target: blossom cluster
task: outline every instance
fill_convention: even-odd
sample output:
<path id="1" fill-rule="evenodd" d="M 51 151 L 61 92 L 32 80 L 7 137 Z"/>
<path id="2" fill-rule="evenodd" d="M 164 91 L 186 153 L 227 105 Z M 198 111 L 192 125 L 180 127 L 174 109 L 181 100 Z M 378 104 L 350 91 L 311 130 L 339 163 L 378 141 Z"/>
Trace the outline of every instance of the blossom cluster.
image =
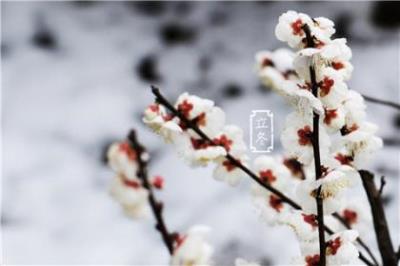
<path id="1" fill-rule="evenodd" d="M 367 121 L 364 100 L 360 94 L 348 88 L 346 82 L 351 76 L 353 67 L 350 61 L 352 53 L 344 38 L 334 39 L 335 28 L 333 22 L 325 18 L 311 18 L 307 15 L 293 11 L 288 11 L 280 16 L 275 32 L 278 39 L 288 44 L 294 50 L 280 49 L 273 52 L 263 51 L 256 54 L 257 70 L 262 83 L 282 96 L 295 110 L 287 116 L 281 137 L 281 141 L 286 153 L 285 158 L 275 158 L 264 156 L 257 158 L 254 163 L 254 168 L 263 181 L 283 191 L 292 198 L 297 199 L 303 210 L 293 210 L 285 206 L 282 201 L 271 193 L 255 186 L 253 193 L 256 204 L 262 209 L 263 216 L 269 223 L 287 225 L 295 231 L 300 243 L 302 257 L 294 259 L 296 264 L 309 265 L 318 265 L 320 257 L 319 250 L 316 196 L 320 187 L 326 224 L 340 232 L 329 237 L 326 250 L 327 265 L 357 264 L 358 253 L 353 243 L 358 236 L 358 231 L 365 232 L 370 217 L 366 215 L 366 206 L 353 203 L 361 200 L 345 201 L 346 191 L 357 185 L 360 179 L 357 169 L 364 165 L 375 151 L 382 147 L 382 140 L 375 135 L 377 126 Z M 318 125 L 319 139 L 318 146 L 320 155 L 322 176 L 317 177 L 315 172 L 313 126 L 315 117 L 319 118 Z M 347 230 L 331 217 L 333 213 L 339 214 L 354 230 Z"/>
<path id="2" fill-rule="evenodd" d="M 149 192 L 143 185 L 142 179 L 138 176 L 140 168 L 138 155 L 141 154 L 141 161 L 148 161 L 148 154 L 144 152 L 140 153 L 133 149 L 128 141 L 113 143 L 109 148 L 107 155 L 109 165 L 116 174 L 111 183 L 110 190 L 111 196 L 121 205 L 124 212 L 128 217 L 137 218 L 145 216 L 149 211 L 149 206 L 148 202 Z M 176 266 L 199 265 L 209 265 L 213 249 L 207 242 L 205 238 L 210 229 L 205 226 L 198 225 L 191 227 L 185 235 L 175 234 L 173 240 L 173 253 L 171 257 L 171 265 Z M 164 179 L 160 176 L 154 176 L 150 181 L 151 187 L 155 189 L 162 189 L 164 186 Z"/>
<path id="3" fill-rule="evenodd" d="M 109 147 L 107 155 L 109 165 L 116 174 L 111 183 L 110 188 L 110 194 L 122 207 L 125 214 L 130 217 L 137 218 L 146 216 L 149 210 L 148 205 L 148 190 L 143 185 L 142 181 L 138 176 L 139 165 L 138 164 L 138 154 L 131 146 L 127 140 L 122 142 L 114 143 Z M 160 184 L 160 181 L 156 182 Z M 143 159 L 148 159 L 144 157 Z"/>
<path id="4" fill-rule="evenodd" d="M 285 225 L 293 229 L 300 243 L 301 257 L 293 259 L 293 263 L 310 266 L 320 264 L 318 221 L 317 215 L 322 215 L 327 226 L 337 233 L 326 237 L 326 265 L 357 264 L 359 255 L 354 243 L 359 234 L 367 231 L 371 217 L 367 215 L 366 208 L 359 199 L 346 200 L 348 192 L 360 182 L 358 170 L 382 144 L 382 140 L 376 136 L 377 126 L 366 120 L 366 106 L 361 94 L 348 88 L 346 81 L 350 79 L 353 69 L 350 61 L 352 53 L 344 38 L 334 39 L 335 30 L 333 22 L 326 18 L 312 18 L 305 14 L 289 11 L 280 16 L 275 32 L 278 39 L 288 44 L 294 50 L 282 49 L 258 52 L 256 56 L 258 74 L 262 82 L 280 95 L 293 107 L 294 111 L 287 116 L 281 138 L 285 153 L 283 157 L 260 156 L 253 161 L 252 170 L 263 185 L 255 184 L 251 190 L 254 202 L 260 209 L 264 220 L 270 224 Z M 248 174 L 246 148 L 242 131 L 238 126 L 225 124 L 225 112 L 210 100 L 183 92 L 173 105 L 161 103 L 159 98 L 144 111 L 143 122 L 164 138 L 167 143 L 172 143 L 181 157 L 193 167 L 216 164 L 213 175 L 215 179 L 231 185 L 237 185 L 243 175 Z M 176 236 L 171 265 L 210 265 L 212 249 L 204 239 L 207 230 L 201 227 L 189 231 L 185 236 Z M 115 160 L 113 168 L 118 173 L 118 187 L 125 186 L 124 180 L 135 180 L 136 166 L 126 162 L 135 158 L 116 146 L 121 158 Z M 266 187 L 272 187 L 300 204 L 300 210 L 294 209 L 281 197 Z M 134 204 L 128 204 L 124 197 L 116 197 L 126 211 L 139 208 Z M 323 213 L 318 214 L 316 202 L 317 195 L 322 199 Z M 236 266 L 259 265 L 237 258 Z M 339 215 L 347 225 L 340 224 L 331 214 Z M 315 152 L 316 146 L 318 150 L 318 161 Z M 119 168 L 125 169 L 120 175 Z"/>
<path id="5" fill-rule="evenodd" d="M 232 185 L 237 185 L 243 175 L 242 171 L 228 160 L 225 157 L 228 153 L 241 163 L 245 164 L 247 160 L 246 151 L 246 145 L 243 139 L 243 134 L 242 129 L 234 125 L 227 125 L 225 122 L 225 114 L 223 110 L 215 105 L 211 100 L 201 98 L 187 93 L 184 93 L 178 97 L 175 107 L 185 119 L 181 119 L 176 115 L 167 111 L 165 107 L 159 103 L 155 103 L 146 108 L 143 119 L 144 123 L 164 138 L 166 142 L 173 143 L 178 153 L 192 166 L 205 166 L 212 162 L 216 164 L 213 175 L 216 180 L 220 180 Z M 194 124 L 210 138 L 206 140 L 192 129 L 188 123 Z"/>

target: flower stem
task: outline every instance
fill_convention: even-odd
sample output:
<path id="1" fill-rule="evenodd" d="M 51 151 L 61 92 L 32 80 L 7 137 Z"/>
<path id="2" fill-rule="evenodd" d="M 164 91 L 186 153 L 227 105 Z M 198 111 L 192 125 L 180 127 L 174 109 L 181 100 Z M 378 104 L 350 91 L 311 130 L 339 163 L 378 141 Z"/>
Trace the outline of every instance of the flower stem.
<path id="1" fill-rule="evenodd" d="M 257 175 L 239 161 L 237 160 L 231 155 L 228 152 L 225 157 L 231 163 L 240 169 L 248 175 L 252 179 L 261 186 L 273 193 L 278 197 L 284 202 L 288 204 L 292 207 L 297 210 L 301 210 L 301 206 L 293 200 L 277 189 L 267 183 L 263 182 Z M 157 102 L 165 107 L 174 115 L 187 125 L 187 127 L 191 129 L 199 135 L 202 139 L 207 141 L 214 145 L 216 145 L 193 121 L 189 120 L 180 112 L 161 94 L 159 89 L 155 86 L 151 86 L 152 92 L 155 96 Z M 374 266 L 375 264 L 371 262 L 359 251 L 359 257 L 366 265 L 370 266 Z M 328 226 L 324 225 L 324 229 L 327 233 L 331 234 L 335 233 Z"/>
<path id="2" fill-rule="evenodd" d="M 174 242 L 173 238 L 173 234 L 169 233 L 167 228 L 162 214 L 163 206 L 162 202 L 156 200 L 153 192 L 152 187 L 148 179 L 147 170 L 147 160 L 145 157 L 145 148 L 138 142 L 135 131 L 131 130 L 128 136 L 129 143 L 133 150 L 135 150 L 137 154 L 139 168 L 137 173 L 142 182 L 144 187 L 148 190 L 148 197 L 149 203 L 153 213 L 156 220 L 156 224 L 155 228 L 159 231 L 162 237 L 163 241 L 166 246 L 168 250 L 169 254 L 173 255 L 173 246 Z"/>
<path id="3" fill-rule="evenodd" d="M 322 186 L 319 186 L 317 190 L 316 202 L 317 208 L 317 215 L 319 238 L 319 247 L 320 255 L 319 266 L 326 266 L 326 246 L 324 228 L 323 199 L 321 193 L 322 191 Z M 319 114 L 313 111 L 313 123 L 312 142 L 314 158 L 315 172 L 316 180 L 321 179 L 322 175 L 320 156 L 319 137 Z M 316 75 L 315 70 L 313 64 L 309 67 L 311 86 L 311 90 L 314 97 L 318 98 L 318 88 L 319 86 L 316 80 Z M 306 37 L 307 47 L 314 48 L 315 44 L 308 25 L 306 23 L 303 27 Z"/>

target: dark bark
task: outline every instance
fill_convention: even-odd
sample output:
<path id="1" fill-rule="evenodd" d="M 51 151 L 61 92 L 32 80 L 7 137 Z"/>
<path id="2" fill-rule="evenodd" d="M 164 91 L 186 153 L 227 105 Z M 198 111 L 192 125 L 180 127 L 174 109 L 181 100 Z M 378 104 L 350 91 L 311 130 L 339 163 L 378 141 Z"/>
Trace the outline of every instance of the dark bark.
<path id="1" fill-rule="evenodd" d="M 370 102 L 387 106 L 394 108 L 398 110 L 400 110 L 400 104 L 393 102 L 385 100 L 383 100 L 368 96 L 363 94 L 362 96 L 363 96 L 365 100 Z"/>
<path id="2" fill-rule="evenodd" d="M 320 186 L 317 191 L 316 201 L 317 209 L 317 216 L 319 236 L 319 251 L 320 255 L 319 266 L 326 266 L 326 244 L 324 230 L 323 198 L 321 196 L 322 187 Z M 315 172 L 316 180 L 321 179 L 322 175 L 320 156 L 319 137 L 319 114 L 313 111 L 313 121 L 312 142 L 314 158 Z M 319 86 L 316 79 L 316 75 L 315 71 L 314 66 L 310 66 L 309 70 L 311 86 L 311 91 L 314 97 L 318 98 L 318 88 Z M 303 25 L 303 29 L 306 35 L 306 39 L 307 47 L 311 48 L 315 47 L 315 44 L 309 28 L 307 24 Z"/>
<path id="3" fill-rule="evenodd" d="M 389 228 L 387 223 L 380 193 L 375 184 L 374 179 L 374 175 L 366 170 L 359 170 L 363 185 L 367 195 L 371 210 L 375 232 L 382 261 L 384 266 L 396 266 L 397 264 L 398 258 L 390 237 Z"/>
<path id="4" fill-rule="evenodd" d="M 144 155 L 146 151 L 142 145 L 138 142 L 135 131 L 133 130 L 128 134 L 128 139 L 129 143 L 133 150 L 135 150 L 137 154 L 137 158 L 139 167 L 138 172 L 138 176 L 142 182 L 143 186 L 148 190 L 148 200 L 154 216 L 156 220 L 156 224 L 155 228 L 159 231 L 162 237 L 164 243 L 168 250 L 171 255 L 173 254 L 174 235 L 169 232 L 167 228 L 162 214 L 163 208 L 162 202 L 156 200 L 153 192 L 152 187 L 148 179 L 147 170 L 147 160 Z"/>

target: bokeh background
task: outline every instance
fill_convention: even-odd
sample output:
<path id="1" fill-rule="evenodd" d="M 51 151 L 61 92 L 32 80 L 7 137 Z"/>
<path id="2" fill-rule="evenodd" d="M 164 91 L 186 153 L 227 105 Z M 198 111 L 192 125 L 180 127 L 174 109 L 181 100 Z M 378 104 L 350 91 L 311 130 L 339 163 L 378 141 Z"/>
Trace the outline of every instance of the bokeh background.
<path id="1" fill-rule="evenodd" d="M 274 29 L 279 15 L 289 9 L 305 12 L 315 17 L 326 16 L 336 22 L 337 37 L 347 37 L 353 52 L 354 75 L 348 86 L 364 94 L 399 102 L 399 3 L 351 2 L 84 2 L 7 2 L 1 1 L 2 125 L 2 213 L 1 217 L 3 264 L 108 264 L 167 265 L 167 253 L 153 227 L 153 221 L 131 221 L 123 215 L 118 205 L 109 196 L 107 187 L 113 174 L 105 165 L 104 152 L 111 142 L 123 138 L 130 128 L 136 128 L 142 141 L 151 153 L 151 174 L 162 174 L 166 179 L 166 189 L 157 195 L 165 201 L 165 214 L 168 226 L 174 230 L 184 231 L 194 224 L 206 224 L 214 229 L 209 238 L 215 248 L 215 265 L 231 265 L 237 256 L 259 261 L 264 265 L 277 265 L 286 263 L 299 252 L 294 236 L 288 229 L 269 227 L 262 222 L 252 204 L 249 192 L 250 180 L 244 180 L 238 188 L 232 188 L 211 179 L 212 168 L 191 169 L 178 159 L 172 147 L 165 145 L 141 123 L 141 112 L 153 100 L 148 84 L 157 84 L 171 100 L 184 91 L 212 99 L 226 111 L 228 121 L 242 126 L 248 140 L 250 110 L 269 109 L 275 114 L 275 155 L 282 152 L 278 136 L 283 120 L 290 110 L 281 98 L 261 86 L 254 69 L 254 54 L 261 49 L 275 49 L 285 45 L 275 40 Z M 385 201 L 395 245 L 399 243 L 398 196 L 400 130 L 400 116 L 396 110 L 368 103 L 369 119 L 379 125 L 379 135 L 385 140 L 385 148 L 376 156 L 369 169 L 387 178 Z M 364 238 L 374 241 L 372 232 Z"/>

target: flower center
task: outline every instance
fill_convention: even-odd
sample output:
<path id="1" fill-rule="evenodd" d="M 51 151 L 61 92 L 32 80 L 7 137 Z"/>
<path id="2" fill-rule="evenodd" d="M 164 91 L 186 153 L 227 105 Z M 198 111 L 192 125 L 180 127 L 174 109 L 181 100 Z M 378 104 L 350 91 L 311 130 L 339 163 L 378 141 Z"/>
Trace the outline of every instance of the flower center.
<path id="1" fill-rule="evenodd" d="M 311 256 L 313 255 L 306 256 L 305 260 L 306 262 L 306 266 L 317 266 L 319 265 L 320 257 L 317 253 L 316 255 Z"/>
<path id="2" fill-rule="evenodd" d="M 326 108 L 325 112 L 325 115 L 324 120 L 323 120 L 325 124 L 330 125 L 333 119 L 337 117 L 337 110 L 335 109 L 331 110 L 327 110 Z"/>
<path id="3" fill-rule="evenodd" d="M 233 143 L 233 141 L 228 138 L 227 137 L 226 135 L 222 135 L 218 138 L 216 138 L 212 141 L 216 144 L 214 145 L 219 145 L 223 147 L 229 152 Z"/>
<path id="4" fill-rule="evenodd" d="M 295 22 L 291 23 L 292 33 L 295 35 L 301 36 L 305 33 L 303 33 L 303 28 L 302 30 L 303 23 L 301 19 L 297 19 Z"/>
<path id="5" fill-rule="evenodd" d="M 341 242 L 340 237 L 338 237 L 333 240 L 329 240 L 327 243 L 326 247 L 326 251 L 328 255 L 335 255 L 340 247 L 341 246 Z"/>
<path id="6" fill-rule="evenodd" d="M 178 111 L 180 111 L 184 116 L 188 118 L 189 116 L 190 111 L 193 109 L 193 104 L 190 103 L 186 100 L 185 100 L 180 104 L 178 106 Z"/>
<path id="7" fill-rule="evenodd" d="M 320 82 L 319 86 L 321 90 L 320 89 L 320 93 L 321 97 L 328 95 L 331 89 L 334 84 L 334 80 L 327 77 L 323 77 L 325 78 Z"/>
<path id="8" fill-rule="evenodd" d="M 262 68 L 267 67 L 269 66 L 274 67 L 275 65 L 272 60 L 269 59 L 269 58 L 265 58 L 263 59 L 261 64 Z"/>
<path id="9" fill-rule="evenodd" d="M 342 165 L 350 165 L 353 160 L 353 157 L 348 155 L 345 155 L 341 153 L 338 153 L 335 157 L 335 159 L 339 161 Z"/>
<path id="10" fill-rule="evenodd" d="M 344 64 L 341 62 L 333 62 L 331 63 L 332 67 L 336 70 L 339 70 L 343 68 L 344 68 Z"/>
<path id="11" fill-rule="evenodd" d="M 303 146 L 307 145 L 311 145 L 312 144 L 311 141 L 312 132 L 310 126 L 309 127 L 308 125 L 303 128 L 298 130 L 297 133 L 299 139 L 298 140 L 299 144 Z"/>
<path id="12" fill-rule="evenodd" d="M 140 183 L 134 180 L 129 180 L 124 178 L 123 181 L 124 185 L 125 185 L 132 188 L 136 189 L 140 187 Z"/>
<path id="13" fill-rule="evenodd" d="M 278 212 L 280 212 L 283 207 L 283 203 L 282 199 L 279 198 L 273 195 L 270 195 L 269 200 L 269 202 L 270 206 Z"/>
<path id="14" fill-rule="evenodd" d="M 352 124 L 350 127 L 346 125 L 342 127 L 340 131 L 341 131 L 341 133 L 343 136 L 349 134 L 354 131 L 358 129 L 358 125 L 356 124 Z"/>
<path id="15" fill-rule="evenodd" d="M 236 166 L 228 160 L 226 160 L 222 163 L 225 168 L 226 168 L 227 172 L 229 172 L 236 168 Z"/>
<path id="16" fill-rule="evenodd" d="M 202 126 L 206 126 L 206 115 L 204 112 L 202 113 L 195 118 L 194 121 L 197 124 L 195 125 Z"/>
<path id="17" fill-rule="evenodd" d="M 357 221 L 358 216 L 356 212 L 349 209 L 346 209 L 344 210 L 342 215 L 344 219 L 345 219 L 347 223 L 351 225 L 352 224 L 356 223 Z"/>
<path id="18" fill-rule="evenodd" d="M 283 163 L 289 169 L 293 175 L 300 178 L 301 179 L 305 179 L 302 167 L 302 165 L 297 159 L 293 158 L 287 158 L 289 159 L 285 159 Z"/>
<path id="19" fill-rule="evenodd" d="M 318 226 L 317 222 L 317 218 L 316 215 L 312 214 L 306 215 L 307 214 L 302 214 L 304 222 L 308 223 L 309 224 L 314 228 Z"/>
<path id="20" fill-rule="evenodd" d="M 259 172 L 260 178 L 263 182 L 270 184 L 277 180 L 276 176 L 273 174 L 272 170 L 268 169 L 269 170 L 261 171 Z"/>
<path id="21" fill-rule="evenodd" d="M 203 149 L 209 148 L 208 147 L 212 145 L 209 142 L 209 141 L 201 139 L 196 139 L 192 137 L 191 140 L 192 147 L 196 150 Z"/>

